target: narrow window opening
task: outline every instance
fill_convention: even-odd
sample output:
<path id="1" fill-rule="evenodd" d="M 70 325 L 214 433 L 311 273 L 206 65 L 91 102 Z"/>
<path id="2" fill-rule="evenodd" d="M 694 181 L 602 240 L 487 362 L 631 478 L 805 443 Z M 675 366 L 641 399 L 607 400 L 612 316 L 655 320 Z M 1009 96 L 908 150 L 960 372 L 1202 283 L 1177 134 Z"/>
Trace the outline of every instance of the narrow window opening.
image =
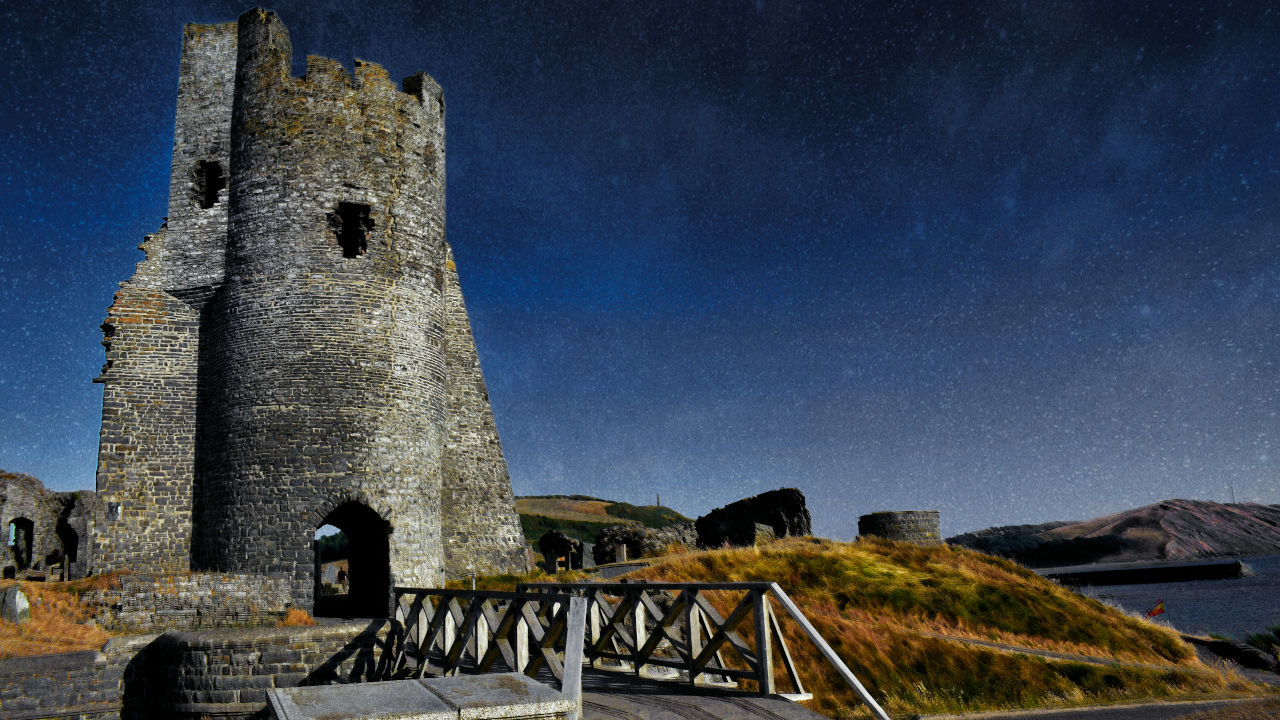
<path id="1" fill-rule="evenodd" d="M 370 215 L 371 208 L 367 204 L 340 202 L 336 211 L 328 214 L 329 224 L 336 237 L 345 258 L 357 258 L 367 251 L 367 233 L 374 228 L 374 222 Z"/>
<path id="2" fill-rule="evenodd" d="M 211 208 L 218 203 L 218 193 L 226 187 L 226 179 L 219 161 L 198 161 L 197 166 L 195 189 L 197 197 L 201 207 L 205 209 Z"/>

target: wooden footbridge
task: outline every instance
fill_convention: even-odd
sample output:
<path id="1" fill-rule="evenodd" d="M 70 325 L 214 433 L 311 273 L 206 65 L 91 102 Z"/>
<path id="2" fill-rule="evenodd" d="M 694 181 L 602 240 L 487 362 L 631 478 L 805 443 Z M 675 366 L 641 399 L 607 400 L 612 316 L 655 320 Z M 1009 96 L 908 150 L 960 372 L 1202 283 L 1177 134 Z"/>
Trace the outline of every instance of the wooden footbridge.
<path id="1" fill-rule="evenodd" d="M 372 683 L 341 695 L 315 687 L 273 691 L 272 706 L 278 718 L 339 717 L 377 717 L 379 703 L 408 702 L 406 693 L 443 703 L 439 714 L 394 714 L 398 718 L 564 717 L 568 720 L 817 720 L 821 717 L 795 701 L 809 699 L 782 630 L 779 618 L 792 620 L 838 674 L 879 720 L 889 717 L 786 594 L 774 583 L 584 583 L 520 585 L 515 592 L 396 588 L 392 632 L 382 662 L 385 679 L 413 684 L 411 694 L 401 682 Z M 506 675 L 511 682 L 481 681 L 496 674 Z M 311 711 L 298 710 L 309 702 L 317 703 Z"/>

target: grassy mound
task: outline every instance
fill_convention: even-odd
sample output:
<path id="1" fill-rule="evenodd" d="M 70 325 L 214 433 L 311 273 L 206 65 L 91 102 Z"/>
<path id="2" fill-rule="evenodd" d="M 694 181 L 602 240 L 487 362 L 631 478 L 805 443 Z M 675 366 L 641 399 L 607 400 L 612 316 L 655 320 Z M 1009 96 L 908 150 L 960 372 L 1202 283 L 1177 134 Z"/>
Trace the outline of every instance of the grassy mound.
<path id="1" fill-rule="evenodd" d="M 1233 673 L 1203 665 L 1174 631 L 1127 615 L 1047 581 L 1016 564 L 963 549 L 866 540 L 851 544 L 813 539 L 791 539 L 756 548 L 718 550 L 672 556 L 627 577 L 662 582 L 777 581 L 884 707 L 893 714 L 960 712 L 1013 708 L 1129 702 L 1145 699 L 1200 698 L 1262 692 Z M 866 713 L 793 622 L 783 621 L 784 632 L 817 711 L 832 717 L 858 717 Z M 1088 658 L 1043 657 L 1014 652 L 1012 648 Z"/>

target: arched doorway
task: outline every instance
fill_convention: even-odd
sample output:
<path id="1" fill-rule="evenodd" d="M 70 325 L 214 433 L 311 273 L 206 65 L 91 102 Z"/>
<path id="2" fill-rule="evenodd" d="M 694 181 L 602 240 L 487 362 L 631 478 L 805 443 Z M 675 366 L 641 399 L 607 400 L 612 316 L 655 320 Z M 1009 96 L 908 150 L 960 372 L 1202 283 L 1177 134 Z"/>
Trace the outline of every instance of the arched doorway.
<path id="1" fill-rule="evenodd" d="M 11 520 L 9 527 L 9 544 L 15 568 L 19 572 L 30 568 L 32 561 L 32 555 L 34 524 L 30 519 L 21 517 Z"/>
<path id="2" fill-rule="evenodd" d="M 79 534 L 66 519 L 62 518 L 58 521 L 55 530 L 61 546 L 60 558 L 61 566 L 60 577 L 65 580 L 71 579 L 72 567 L 78 560 Z M 53 567 L 51 563 L 48 570 L 53 573 Z"/>
<path id="3" fill-rule="evenodd" d="M 391 581 L 389 558 L 389 537 L 392 527 L 373 510 L 358 502 L 348 502 L 341 505 L 326 516 L 318 529 L 325 532 L 315 540 L 316 566 L 313 614 L 318 617 L 387 617 L 390 605 Z M 335 539 L 340 534 L 345 543 Z M 334 547 L 346 546 L 335 552 Z M 327 532 L 335 528 L 339 533 Z"/>

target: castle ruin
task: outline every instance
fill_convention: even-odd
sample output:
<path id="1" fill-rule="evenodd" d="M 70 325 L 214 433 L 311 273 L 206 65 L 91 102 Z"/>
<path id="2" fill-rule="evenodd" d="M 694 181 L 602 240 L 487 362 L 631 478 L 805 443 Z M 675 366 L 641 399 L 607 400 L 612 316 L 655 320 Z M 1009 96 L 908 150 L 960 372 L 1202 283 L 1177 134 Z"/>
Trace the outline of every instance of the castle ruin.
<path id="1" fill-rule="evenodd" d="M 274 14 L 255 8 L 229 24 L 186 26 L 181 59 L 167 222 L 140 246 L 147 256 L 116 294 L 103 327 L 107 361 L 97 381 L 104 385 L 96 502 L 87 571 L 165 572 L 203 570 L 289 577 L 296 605 L 311 608 L 316 585 L 315 530 L 326 524 L 341 528 L 350 540 L 352 597 L 371 610 L 385 609 L 390 586 L 437 586 L 445 577 L 525 570 L 527 558 L 509 479 L 445 231 L 444 105 L 439 84 L 422 72 L 394 87 L 383 67 L 356 59 L 353 76 L 334 60 L 308 56 L 304 77 L 290 76 L 292 50 L 286 29 Z"/>

